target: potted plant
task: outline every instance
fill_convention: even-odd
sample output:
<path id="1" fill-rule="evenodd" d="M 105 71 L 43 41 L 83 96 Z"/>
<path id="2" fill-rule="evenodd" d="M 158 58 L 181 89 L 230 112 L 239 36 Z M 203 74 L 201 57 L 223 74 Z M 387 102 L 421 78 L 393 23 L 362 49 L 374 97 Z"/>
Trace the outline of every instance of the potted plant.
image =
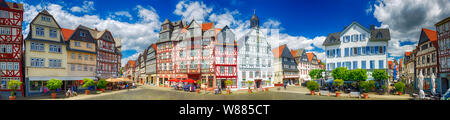
<path id="1" fill-rule="evenodd" d="M 251 87 L 253 83 L 253 81 L 249 81 L 251 80 L 247 81 L 248 85 L 248 92 L 251 93 L 252 93 Z"/>
<path id="2" fill-rule="evenodd" d="M 107 85 L 107 81 L 104 79 L 102 79 L 97 82 L 97 87 L 100 91 L 105 92 L 105 89 Z"/>
<path id="3" fill-rule="evenodd" d="M 267 88 L 266 86 L 265 90 L 267 93 L 269 91 L 269 87 L 271 83 L 271 80 L 267 80 L 266 82 L 267 84 Z"/>
<path id="4" fill-rule="evenodd" d="M 337 79 L 333 81 L 333 84 L 336 88 L 337 86 L 336 97 L 339 97 L 341 93 L 340 90 L 341 86 L 343 86 L 344 82 L 345 81 L 341 79 Z"/>
<path id="5" fill-rule="evenodd" d="M 360 85 L 363 89 L 364 93 L 363 92 L 364 99 L 368 99 L 368 93 L 370 89 L 370 84 L 367 82 L 361 82 Z"/>
<path id="6" fill-rule="evenodd" d="M 316 91 L 319 87 L 319 84 L 315 81 L 309 81 L 305 84 L 307 84 L 307 87 L 310 91 L 311 95 L 314 95 L 315 93 L 315 89 Z"/>
<path id="7" fill-rule="evenodd" d="M 51 94 L 52 98 L 56 98 L 56 89 L 57 89 L 61 88 L 62 84 L 62 80 L 56 79 L 49 79 L 51 80 L 47 81 L 47 85 L 48 89 L 53 91 Z"/>
<path id="8" fill-rule="evenodd" d="M 87 78 L 82 79 L 84 80 L 84 83 L 82 87 L 84 88 L 88 88 L 88 90 L 85 90 L 85 94 L 88 95 L 90 94 L 90 89 L 91 91 L 92 86 L 95 86 L 95 81 L 91 79 Z"/>
<path id="9" fill-rule="evenodd" d="M 226 89 L 227 93 L 228 94 L 232 93 L 231 92 L 230 88 L 228 86 L 231 86 L 233 84 L 231 80 L 226 80 L 226 82 L 225 82 L 227 86 L 227 90 Z"/>
<path id="10" fill-rule="evenodd" d="M 196 89 L 196 93 L 199 94 L 200 92 L 201 87 L 200 87 L 202 83 L 202 81 L 201 80 L 197 80 L 197 83 L 198 89 Z"/>
<path id="11" fill-rule="evenodd" d="M 21 82 L 17 80 L 11 80 L 7 82 L 8 86 L 8 90 L 9 89 L 13 90 L 11 92 L 11 96 L 9 96 L 9 99 L 12 100 L 16 100 L 16 91 L 18 88 L 18 87 L 22 85 L 22 82 Z"/>
<path id="12" fill-rule="evenodd" d="M 405 85 L 404 83 L 400 81 L 401 82 L 398 82 L 394 84 L 395 88 L 399 95 L 403 95 L 402 94 L 403 89 L 404 91 Z"/>

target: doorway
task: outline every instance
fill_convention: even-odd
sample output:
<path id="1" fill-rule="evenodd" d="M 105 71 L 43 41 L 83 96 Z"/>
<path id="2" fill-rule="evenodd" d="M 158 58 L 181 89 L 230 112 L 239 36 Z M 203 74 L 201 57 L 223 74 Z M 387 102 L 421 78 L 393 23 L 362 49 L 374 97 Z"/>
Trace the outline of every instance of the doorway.
<path id="1" fill-rule="evenodd" d="M 256 88 L 261 88 L 261 79 L 257 79 L 259 80 L 255 80 L 255 84 Z"/>

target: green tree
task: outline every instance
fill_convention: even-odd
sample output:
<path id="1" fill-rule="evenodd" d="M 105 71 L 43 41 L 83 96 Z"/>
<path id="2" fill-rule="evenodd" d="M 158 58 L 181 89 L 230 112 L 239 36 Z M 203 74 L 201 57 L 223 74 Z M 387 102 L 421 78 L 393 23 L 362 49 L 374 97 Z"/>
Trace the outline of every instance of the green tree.
<path id="1" fill-rule="evenodd" d="M 383 83 L 381 82 L 385 80 L 388 79 L 388 76 L 386 71 L 382 69 L 377 69 L 372 73 L 372 77 L 379 83 Z"/>
<path id="2" fill-rule="evenodd" d="M 51 80 L 47 81 L 47 85 L 45 86 L 47 86 L 49 90 L 55 90 L 61 88 L 62 84 L 62 80 L 56 79 L 49 79 Z"/>
<path id="3" fill-rule="evenodd" d="M 105 79 L 100 79 L 97 84 L 97 87 L 100 89 L 105 89 L 106 88 L 107 82 Z"/>
<path id="4" fill-rule="evenodd" d="M 84 83 L 82 87 L 87 88 L 91 89 L 90 88 L 90 87 L 95 86 L 95 81 L 91 79 L 87 78 L 82 79 L 84 80 Z"/>
<path id="5" fill-rule="evenodd" d="M 11 96 L 13 96 L 14 98 L 16 91 L 19 87 L 19 86 L 23 85 L 21 84 L 23 83 L 18 80 L 10 80 L 9 82 L 8 80 L 7 86 L 8 84 L 8 89 L 9 89 L 13 90 L 11 92 Z"/>
<path id="6" fill-rule="evenodd" d="M 394 84 L 396 91 L 401 92 L 404 90 L 405 86 L 406 85 L 402 82 L 398 82 Z"/>
<path id="7" fill-rule="evenodd" d="M 339 92 L 342 85 L 343 87 L 344 81 L 345 80 L 340 79 L 336 79 L 333 81 L 333 85 L 337 87 L 338 89 Z"/>
<path id="8" fill-rule="evenodd" d="M 332 77 L 335 79 L 349 80 L 349 75 L 350 71 L 345 67 L 341 67 L 334 69 L 332 72 Z"/>
<path id="9" fill-rule="evenodd" d="M 353 79 L 351 80 L 356 81 L 366 81 L 368 76 L 367 75 L 367 71 L 364 69 L 353 69 L 355 70 L 351 70 L 350 74 Z"/>
<path id="10" fill-rule="evenodd" d="M 312 81 L 308 81 L 306 84 L 307 88 L 311 91 L 314 91 L 319 88 L 319 84 L 315 81 L 311 80 Z"/>
<path id="11" fill-rule="evenodd" d="M 318 69 L 314 69 L 312 70 L 307 74 L 312 78 L 310 79 L 314 79 L 313 80 L 319 79 L 323 77 L 322 74 L 323 71 L 324 73 L 324 70 Z"/>

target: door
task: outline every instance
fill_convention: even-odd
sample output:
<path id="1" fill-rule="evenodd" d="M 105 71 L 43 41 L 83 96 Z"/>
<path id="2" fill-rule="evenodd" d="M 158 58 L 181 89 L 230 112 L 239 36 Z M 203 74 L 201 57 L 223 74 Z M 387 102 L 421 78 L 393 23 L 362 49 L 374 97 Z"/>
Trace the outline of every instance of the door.
<path id="1" fill-rule="evenodd" d="M 442 90 L 444 95 L 445 91 L 446 93 L 449 88 L 449 84 L 448 79 L 444 78 L 442 80 L 442 89 L 441 92 Z"/>

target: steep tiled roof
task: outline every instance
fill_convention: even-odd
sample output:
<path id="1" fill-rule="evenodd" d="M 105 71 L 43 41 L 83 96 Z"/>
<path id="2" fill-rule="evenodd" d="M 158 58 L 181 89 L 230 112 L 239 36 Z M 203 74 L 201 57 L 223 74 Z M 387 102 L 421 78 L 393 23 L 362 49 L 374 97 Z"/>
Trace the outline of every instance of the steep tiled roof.
<path id="1" fill-rule="evenodd" d="M 341 42 L 340 39 L 340 32 L 335 32 L 337 33 L 330 33 L 325 40 L 322 45 L 326 46 L 327 45 L 339 44 Z"/>
<path id="2" fill-rule="evenodd" d="M 430 41 L 435 42 L 437 39 L 437 35 L 436 31 L 431 30 L 424 28 L 423 29 L 423 30 L 427 36 L 430 40 Z"/>
<path id="3" fill-rule="evenodd" d="M 405 52 L 406 57 L 407 56 L 410 56 L 411 54 L 411 52 Z"/>
<path id="4" fill-rule="evenodd" d="M 388 67 L 389 69 L 393 69 L 392 66 L 393 68 L 392 64 L 393 66 L 393 61 L 388 61 Z"/>
<path id="5" fill-rule="evenodd" d="M 295 58 L 299 50 L 291 50 L 292 57 L 293 55 Z"/>
<path id="6" fill-rule="evenodd" d="M 136 65 L 136 61 L 134 60 L 130 60 L 126 63 L 129 65 L 130 65 L 130 67 L 134 68 Z"/>
<path id="7" fill-rule="evenodd" d="M 373 41 L 383 41 L 390 40 L 391 36 L 390 38 L 390 33 L 389 29 L 376 29 L 374 30 L 373 30 L 369 33 L 371 34 L 370 38 L 371 36 L 370 40 Z M 381 38 L 377 36 L 380 35 L 381 35 Z"/>
<path id="8" fill-rule="evenodd" d="M 272 50 L 273 54 L 275 58 L 279 58 L 282 54 L 284 49 L 286 46 L 287 45 L 283 45 L 279 46 L 279 47 Z"/>
<path id="9" fill-rule="evenodd" d="M 210 22 L 212 23 L 207 23 L 201 24 L 202 28 L 202 31 L 205 31 L 213 28 L 214 24 L 215 23 Z"/>
<path id="10" fill-rule="evenodd" d="M 64 41 L 68 41 L 68 40 L 75 31 L 75 30 L 64 28 L 62 28 L 62 32 L 64 39 Z"/>
<path id="11" fill-rule="evenodd" d="M 308 53 L 306 53 L 308 58 L 310 64 L 312 61 L 313 56 L 314 58 L 314 53 L 310 52 Z"/>

